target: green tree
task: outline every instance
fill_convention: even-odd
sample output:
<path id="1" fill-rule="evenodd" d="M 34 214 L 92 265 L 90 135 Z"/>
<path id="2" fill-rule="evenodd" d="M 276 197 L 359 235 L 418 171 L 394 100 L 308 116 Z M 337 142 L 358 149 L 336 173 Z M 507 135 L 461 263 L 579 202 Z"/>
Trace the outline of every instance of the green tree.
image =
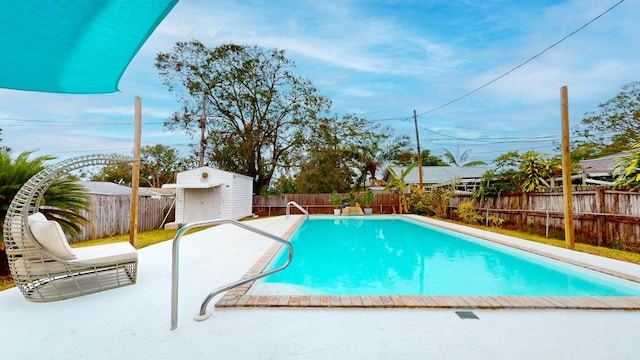
<path id="1" fill-rule="evenodd" d="M 471 149 L 468 149 L 461 154 L 459 154 L 459 148 L 455 156 L 450 150 L 445 149 L 445 151 L 442 155 L 447 163 L 454 166 L 459 167 L 477 166 L 482 165 L 488 165 L 482 161 L 473 161 L 467 162 L 468 157 L 471 153 Z"/>
<path id="2" fill-rule="evenodd" d="M 299 172 L 296 177 L 296 190 L 301 193 L 328 193 L 335 190 L 341 193 L 347 192 L 353 187 L 356 174 L 351 160 L 354 156 L 355 150 L 360 140 L 360 136 L 366 128 L 367 124 L 365 120 L 352 115 L 346 115 L 340 118 L 336 117 L 323 117 L 309 123 L 304 134 L 306 141 L 306 150 L 299 158 Z"/>
<path id="3" fill-rule="evenodd" d="M 181 168 L 181 159 L 174 148 L 159 144 L 152 146 L 144 146 L 141 150 L 141 163 L 140 174 L 141 186 L 144 181 L 144 186 L 156 187 L 160 187 L 165 184 L 174 182 L 176 174 Z"/>
<path id="4" fill-rule="evenodd" d="M 175 149 L 164 145 L 157 144 L 152 146 L 142 146 L 140 155 L 141 159 L 139 186 L 160 187 L 164 184 L 173 182 L 178 171 L 186 169 L 185 160 L 180 157 Z M 98 181 L 111 182 L 131 186 L 132 174 L 132 168 L 130 164 L 123 163 L 108 165 L 103 167 L 96 173 L 91 176 L 91 181 Z"/>
<path id="5" fill-rule="evenodd" d="M 272 181 L 273 185 L 267 189 L 267 195 L 295 194 L 296 192 L 296 185 L 295 180 L 290 176 L 281 175 L 275 182 Z"/>
<path id="6" fill-rule="evenodd" d="M 440 157 L 436 155 L 432 155 L 429 149 L 425 150 L 422 150 L 421 153 L 422 166 L 447 166 L 450 165 Z M 407 166 L 412 163 L 417 161 L 417 157 L 416 153 L 408 149 L 406 149 L 398 154 L 393 162 L 399 166 Z"/>
<path id="7" fill-rule="evenodd" d="M 111 165 L 107 165 L 98 170 L 98 172 L 91 175 L 90 180 L 93 181 L 111 182 L 123 185 L 131 186 L 132 176 L 132 169 L 130 164 L 113 164 Z"/>
<path id="8" fill-rule="evenodd" d="M 573 132 L 577 139 L 584 138 L 576 144 L 588 144 L 597 150 L 595 156 L 603 156 L 627 150 L 635 143 L 640 141 L 640 82 L 636 81 L 624 85 L 618 94 L 606 102 L 599 104 L 599 111 L 586 113 L 578 129 Z"/>
<path id="9" fill-rule="evenodd" d="M 284 51 L 274 49 L 268 50 L 255 46 L 228 44 L 210 48 L 197 41 L 176 43 L 171 53 L 158 53 L 155 65 L 164 84 L 177 95 L 183 105 L 181 112 L 177 112 L 164 124 L 170 129 L 182 129 L 192 136 L 205 134 L 200 145 L 206 145 L 206 157 L 209 163 L 222 169 L 254 177 L 254 192 L 260 193 L 266 190 L 276 169 L 288 168 L 306 141 L 301 130 L 319 114 L 330 109 L 330 101 L 319 94 L 310 82 L 293 74 L 294 62 L 285 57 Z"/>
<path id="10" fill-rule="evenodd" d="M 60 224 L 64 231 L 72 235 L 76 235 L 82 225 L 86 225 L 86 219 L 80 215 L 81 210 L 86 209 L 88 205 L 88 196 L 85 189 L 77 183 L 77 179 L 69 176 L 52 183 L 44 195 L 40 210 L 48 219 L 54 219 Z M 56 158 L 47 155 L 30 158 L 31 152 L 22 152 L 13 160 L 9 151 L 0 151 L 0 223 L 3 223 L 10 204 L 21 187 L 33 176 L 43 169 L 46 162 Z M 0 275 L 8 275 L 6 254 L 4 252 L 4 244 L 0 241 Z"/>

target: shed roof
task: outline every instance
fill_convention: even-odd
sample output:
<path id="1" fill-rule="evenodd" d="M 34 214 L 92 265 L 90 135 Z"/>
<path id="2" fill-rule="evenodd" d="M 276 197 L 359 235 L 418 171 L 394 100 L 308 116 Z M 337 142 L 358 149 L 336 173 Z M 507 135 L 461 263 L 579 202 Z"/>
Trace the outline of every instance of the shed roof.
<path id="1" fill-rule="evenodd" d="M 188 183 L 187 182 L 183 183 L 179 183 L 165 184 L 161 187 L 164 189 L 177 189 L 181 188 L 186 189 L 205 189 L 212 188 L 223 185 L 223 183 L 216 182 L 216 183 L 203 182 L 199 183 L 192 182 Z"/>
<path id="2" fill-rule="evenodd" d="M 222 173 L 223 173 L 235 176 L 247 178 L 253 180 L 253 178 L 249 176 L 237 173 L 219 169 L 207 166 L 197 168 L 183 171 L 177 174 L 199 173 L 203 172 Z"/>

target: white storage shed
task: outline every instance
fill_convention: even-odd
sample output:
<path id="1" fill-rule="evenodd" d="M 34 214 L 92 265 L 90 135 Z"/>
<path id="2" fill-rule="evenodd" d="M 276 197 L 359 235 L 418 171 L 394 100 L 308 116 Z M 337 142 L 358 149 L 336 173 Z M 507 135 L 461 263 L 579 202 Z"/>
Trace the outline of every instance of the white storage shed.
<path id="1" fill-rule="evenodd" d="M 178 173 L 176 184 L 164 184 L 163 188 L 176 188 L 175 224 L 183 224 L 198 221 L 222 218 L 240 219 L 252 215 L 253 178 L 246 176 L 209 167 L 203 167 Z"/>

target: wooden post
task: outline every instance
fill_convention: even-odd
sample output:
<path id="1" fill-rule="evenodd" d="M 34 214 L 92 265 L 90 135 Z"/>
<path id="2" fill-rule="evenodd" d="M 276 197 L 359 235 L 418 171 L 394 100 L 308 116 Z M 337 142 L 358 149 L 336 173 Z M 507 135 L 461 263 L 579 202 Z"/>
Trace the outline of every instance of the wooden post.
<path id="1" fill-rule="evenodd" d="M 598 186 L 595 193 L 596 203 L 595 201 L 596 207 L 595 212 L 597 213 L 596 218 L 597 244 L 598 246 L 602 246 L 606 241 L 606 219 L 604 214 L 607 210 L 606 207 L 605 198 L 604 194 L 605 194 L 604 188 Z"/>
<path id="2" fill-rule="evenodd" d="M 141 128 L 142 117 L 141 114 L 141 98 L 136 96 L 135 99 L 135 126 L 134 141 L 133 156 L 135 160 L 132 165 L 132 180 L 130 220 L 130 244 L 135 247 L 137 238 L 138 218 L 139 192 L 140 168 L 141 162 L 140 164 Z"/>
<path id="3" fill-rule="evenodd" d="M 564 212 L 565 240 L 567 249 L 575 249 L 575 236 L 573 210 L 572 193 L 571 162 L 570 152 L 569 125 L 568 100 L 568 90 L 566 85 L 561 88 L 561 109 L 562 131 L 562 164 L 563 186 Z"/>
<path id="4" fill-rule="evenodd" d="M 525 233 L 528 229 L 528 218 L 527 218 L 529 207 L 529 198 L 528 193 L 527 193 L 523 191 L 521 195 L 520 202 L 521 200 L 520 209 L 522 209 L 521 216 L 521 220 L 520 218 L 521 223 L 520 227 Z"/>
<path id="5" fill-rule="evenodd" d="M 416 134 L 417 148 L 417 152 L 419 179 L 419 184 L 420 190 L 423 190 L 423 171 L 421 153 L 421 152 L 418 127 L 417 123 L 417 119 L 416 110 L 413 111 L 414 115 L 414 121 Z"/>

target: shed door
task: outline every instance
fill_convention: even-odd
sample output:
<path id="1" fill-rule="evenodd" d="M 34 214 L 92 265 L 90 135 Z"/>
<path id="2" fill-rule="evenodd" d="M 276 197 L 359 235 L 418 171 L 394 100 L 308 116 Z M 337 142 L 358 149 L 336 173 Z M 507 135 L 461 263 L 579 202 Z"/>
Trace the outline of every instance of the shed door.
<path id="1" fill-rule="evenodd" d="M 220 209 L 220 200 L 216 201 L 217 197 L 219 200 L 219 187 L 216 192 L 216 188 L 209 188 L 205 189 L 185 189 L 184 204 L 184 222 L 186 223 L 198 221 L 214 219 L 219 217 Z"/>

